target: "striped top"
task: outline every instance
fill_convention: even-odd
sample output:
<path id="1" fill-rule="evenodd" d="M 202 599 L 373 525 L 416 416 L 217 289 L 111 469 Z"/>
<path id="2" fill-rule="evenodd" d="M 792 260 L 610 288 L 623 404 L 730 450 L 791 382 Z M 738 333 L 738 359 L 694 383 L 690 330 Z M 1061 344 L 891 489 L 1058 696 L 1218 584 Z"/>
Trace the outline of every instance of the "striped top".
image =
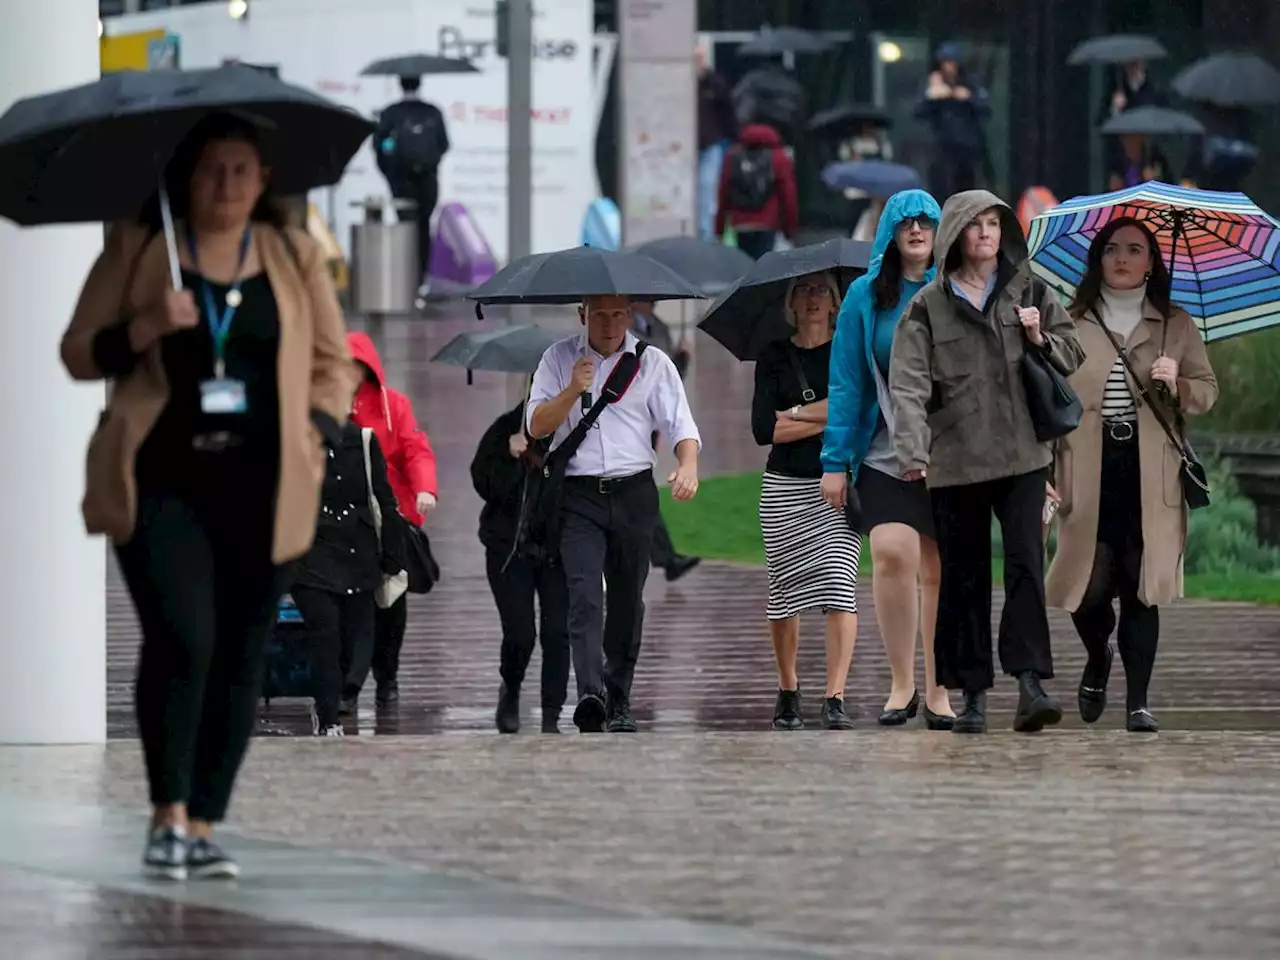
<path id="1" fill-rule="evenodd" d="M 1126 374 L 1126 369 L 1123 361 L 1118 354 L 1105 382 L 1101 410 L 1102 419 L 1106 422 L 1123 421 L 1136 421 L 1137 416 L 1136 404 Z"/>
<path id="2" fill-rule="evenodd" d="M 1103 283 L 1100 291 L 1101 307 L 1101 319 L 1121 344 L 1126 343 L 1142 319 L 1142 314 L 1145 298 L 1145 284 L 1129 290 L 1117 290 Z M 1105 381 L 1101 411 L 1104 422 L 1123 421 L 1136 421 L 1137 411 L 1134 397 L 1126 375 L 1126 366 L 1118 354 Z"/>

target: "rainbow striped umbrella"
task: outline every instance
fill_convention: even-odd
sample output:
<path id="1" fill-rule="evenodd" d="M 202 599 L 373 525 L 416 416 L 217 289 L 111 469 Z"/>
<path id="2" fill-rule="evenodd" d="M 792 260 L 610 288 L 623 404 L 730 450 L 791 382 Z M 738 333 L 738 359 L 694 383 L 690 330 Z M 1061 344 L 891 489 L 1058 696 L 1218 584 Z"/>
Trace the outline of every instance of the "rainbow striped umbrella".
<path id="1" fill-rule="evenodd" d="M 1102 195 L 1073 198 L 1034 217 L 1028 237 L 1034 271 L 1059 292 L 1070 297 L 1084 274 L 1089 246 L 1099 230 L 1114 218 L 1129 217 L 1144 221 L 1153 231 L 1173 280 L 1172 300 L 1196 319 L 1207 342 L 1280 325 L 1280 223 L 1242 193 L 1213 192 L 1152 182 Z"/>

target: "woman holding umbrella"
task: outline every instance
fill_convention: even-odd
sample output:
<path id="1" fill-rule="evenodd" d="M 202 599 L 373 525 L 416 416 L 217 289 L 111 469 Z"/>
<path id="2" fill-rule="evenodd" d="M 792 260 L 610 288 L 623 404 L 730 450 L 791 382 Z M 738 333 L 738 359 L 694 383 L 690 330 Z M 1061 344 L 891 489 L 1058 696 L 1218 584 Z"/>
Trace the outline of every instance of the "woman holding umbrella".
<path id="1" fill-rule="evenodd" d="M 904 724 L 916 715 L 920 702 L 914 670 L 918 634 L 923 639 L 926 689 L 925 716 L 929 729 L 950 729 L 954 718 L 945 689 L 935 682 L 933 645 L 940 577 L 940 565 L 930 497 L 923 481 L 905 482 L 892 442 L 893 414 L 888 385 L 890 355 L 899 319 L 914 295 L 934 276 L 933 241 L 942 210 L 929 193 L 910 189 L 891 197 L 880 220 L 869 271 L 851 285 L 842 305 L 831 354 L 829 410 L 822 451 L 822 496 L 835 510 L 846 509 L 848 483 L 856 483 L 862 530 L 869 530 L 874 567 L 875 609 L 892 674 L 892 689 L 878 722 L 889 727 Z"/>
<path id="2" fill-rule="evenodd" d="M 84 512 L 89 531 L 110 534 L 141 623 L 143 641 L 136 687 L 136 706 L 154 813 L 143 856 L 148 873 L 165 878 L 238 876 L 239 868 L 211 839 L 213 825 L 223 819 L 256 719 L 265 641 L 292 562 L 312 546 L 326 458 L 320 438 L 336 442 L 357 380 L 347 353 L 342 317 L 321 252 L 303 231 L 281 229 L 271 204 L 271 159 L 256 127 L 226 113 L 203 119 L 182 143 L 163 174 L 178 222 L 161 237 L 155 224 L 117 224 L 86 282 L 62 345 L 62 358 L 73 379 L 113 381 L 110 401 L 89 448 Z M 171 289 L 171 267 L 181 266 L 181 289 Z M 180 241 L 172 266 L 165 239 Z M 166 222 L 170 209 L 162 193 L 160 207 Z"/>
<path id="3" fill-rule="evenodd" d="M 1186 542 L 1186 516 L 1179 478 L 1179 451 L 1165 433 L 1162 423 L 1181 424 L 1183 417 L 1208 412 L 1219 392 L 1200 333 L 1190 315 L 1170 303 L 1171 280 L 1150 228 L 1139 220 L 1122 217 L 1107 222 L 1089 245 L 1086 270 L 1071 307 L 1086 360 L 1070 379 L 1086 410 L 1079 428 L 1059 442 L 1055 485 L 1062 498 L 1058 546 L 1047 580 L 1048 602 L 1070 611 L 1089 658 L 1077 693 L 1081 717 L 1090 724 L 1102 717 L 1113 656 L 1109 638 L 1114 630 L 1127 677 L 1126 729 L 1136 732 L 1155 732 L 1159 726 L 1148 708 L 1147 691 L 1158 643 L 1159 607 L 1181 596 L 1181 562 Z M 1118 631 L 1113 601 L 1119 597 Z"/>

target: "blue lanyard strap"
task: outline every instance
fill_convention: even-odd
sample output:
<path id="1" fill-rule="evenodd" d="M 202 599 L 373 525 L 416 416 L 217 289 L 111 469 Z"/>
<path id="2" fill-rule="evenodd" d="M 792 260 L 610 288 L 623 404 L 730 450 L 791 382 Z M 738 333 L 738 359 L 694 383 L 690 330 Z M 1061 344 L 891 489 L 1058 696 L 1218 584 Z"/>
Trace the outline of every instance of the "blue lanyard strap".
<path id="1" fill-rule="evenodd" d="M 201 275 L 201 291 L 206 319 L 212 336 L 215 365 L 219 372 L 223 364 L 226 340 L 238 306 L 241 300 L 240 290 L 243 270 L 252 238 L 251 227 L 247 225 L 242 236 L 235 279 L 229 289 L 223 309 L 219 312 L 210 283 Z M 198 270 L 198 248 L 194 231 L 188 226 L 187 239 L 193 266 Z"/>

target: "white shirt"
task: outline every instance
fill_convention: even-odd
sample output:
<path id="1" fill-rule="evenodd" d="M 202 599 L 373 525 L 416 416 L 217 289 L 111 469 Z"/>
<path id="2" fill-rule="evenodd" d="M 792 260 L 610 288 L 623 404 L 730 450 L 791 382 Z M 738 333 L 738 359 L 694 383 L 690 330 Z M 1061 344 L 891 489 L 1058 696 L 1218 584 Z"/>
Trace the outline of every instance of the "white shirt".
<path id="1" fill-rule="evenodd" d="M 650 344 L 641 357 L 640 368 L 633 382 L 617 403 L 607 405 L 566 468 L 566 475 L 618 478 L 635 474 L 654 467 L 653 431 L 662 433 L 673 446 L 689 438 L 702 445 L 679 375 L 670 357 Z M 588 346 L 583 333 L 558 341 L 546 350 L 535 374 L 526 411 L 527 427 L 538 407 L 563 392 L 570 381 L 575 362 L 588 353 L 595 361 L 595 375 L 589 396 L 592 403 L 600 397 L 602 389 L 623 352 L 635 353 L 637 338 L 628 331 L 622 348 L 607 359 Z M 552 449 L 562 444 L 586 413 L 581 402 L 575 402 L 565 422 L 553 433 Z"/>

